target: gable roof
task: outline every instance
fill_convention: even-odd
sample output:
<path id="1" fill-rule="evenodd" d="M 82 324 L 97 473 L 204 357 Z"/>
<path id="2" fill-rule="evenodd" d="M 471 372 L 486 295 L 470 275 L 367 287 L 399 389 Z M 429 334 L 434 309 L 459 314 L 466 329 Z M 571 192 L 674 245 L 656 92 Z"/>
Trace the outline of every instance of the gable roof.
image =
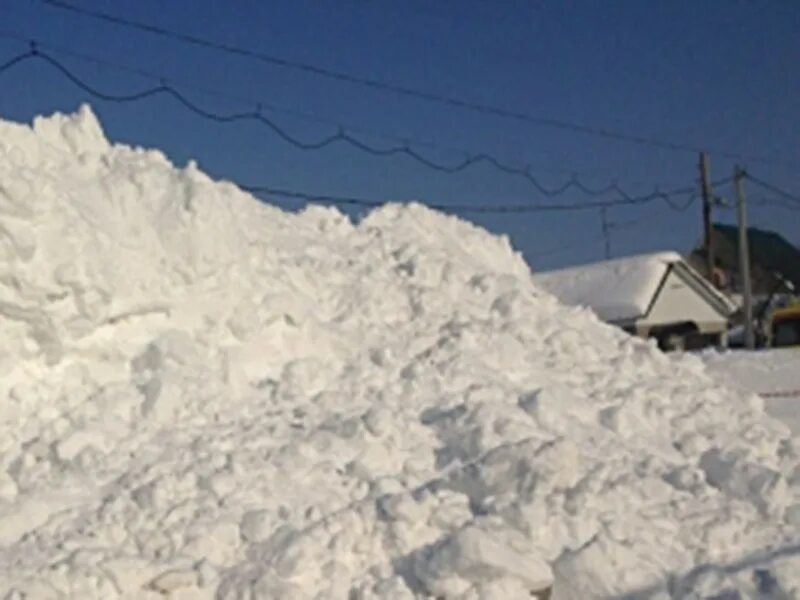
<path id="1" fill-rule="evenodd" d="M 779 272 L 787 279 L 791 280 L 796 287 L 800 288 L 800 250 L 776 232 L 748 227 L 748 237 L 751 261 L 763 269 L 770 272 Z M 727 241 L 738 254 L 739 242 L 737 226 L 714 223 L 713 229 Z"/>
<path id="2" fill-rule="evenodd" d="M 558 270 L 533 274 L 534 282 L 555 295 L 565 304 L 590 307 L 603 321 L 616 322 L 625 322 L 639 319 L 648 313 L 669 271 L 674 268 L 683 279 L 721 314 L 727 317 L 734 309 L 733 304 L 707 282 L 675 252 L 661 252 L 650 254 L 633 256 Z"/>
<path id="3" fill-rule="evenodd" d="M 674 270 L 683 280 L 690 287 L 701 296 L 724 317 L 727 318 L 736 312 L 739 308 L 729 297 L 721 292 L 714 286 L 685 260 L 673 263 L 670 268 Z"/>

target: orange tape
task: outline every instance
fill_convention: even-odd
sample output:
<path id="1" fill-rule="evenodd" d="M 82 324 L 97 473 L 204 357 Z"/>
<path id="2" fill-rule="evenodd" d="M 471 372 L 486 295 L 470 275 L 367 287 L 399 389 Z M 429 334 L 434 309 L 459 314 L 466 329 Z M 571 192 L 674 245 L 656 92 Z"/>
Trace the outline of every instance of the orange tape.
<path id="1" fill-rule="evenodd" d="M 793 397 L 797 396 L 800 397 L 800 390 L 789 390 L 785 391 L 763 392 L 758 394 L 764 398 L 787 397 Z"/>

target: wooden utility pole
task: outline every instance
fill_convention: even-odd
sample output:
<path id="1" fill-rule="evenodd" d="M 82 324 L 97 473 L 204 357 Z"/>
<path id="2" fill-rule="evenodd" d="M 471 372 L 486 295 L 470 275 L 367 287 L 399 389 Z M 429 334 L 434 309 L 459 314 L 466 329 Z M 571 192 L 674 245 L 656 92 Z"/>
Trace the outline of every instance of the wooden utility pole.
<path id="1" fill-rule="evenodd" d="M 742 287 L 743 303 L 742 307 L 744 323 L 745 345 L 750 350 L 755 349 L 755 340 L 753 324 L 753 313 L 752 290 L 749 255 L 749 246 L 745 200 L 743 181 L 746 175 L 745 171 L 737 165 L 734 169 L 734 181 L 737 206 L 739 245 L 739 264 Z"/>
<path id="2" fill-rule="evenodd" d="M 607 260 L 610 259 L 611 252 L 610 247 L 610 228 L 609 224 L 607 220 L 607 211 L 605 207 L 601 208 L 601 213 L 602 231 L 604 239 L 605 247 L 605 257 Z"/>
<path id="3" fill-rule="evenodd" d="M 703 226 L 707 276 L 708 280 L 714 283 L 714 272 L 715 264 L 711 215 L 712 202 L 712 192 L 711 187 L 708 154 L 705 152 L 701 152 L 699 161 L 702 204 Z"/>

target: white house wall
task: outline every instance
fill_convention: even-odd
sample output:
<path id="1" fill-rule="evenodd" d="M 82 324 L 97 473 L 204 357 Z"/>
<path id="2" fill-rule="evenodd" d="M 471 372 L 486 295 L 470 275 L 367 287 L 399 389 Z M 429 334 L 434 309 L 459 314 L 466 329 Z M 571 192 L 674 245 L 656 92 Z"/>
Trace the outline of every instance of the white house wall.
<path id="1" fill-rule="evenodd" d="M 640 331 L 656 326 L 689 321 L 695 322 L 702 333 L 720 332 L 726 329 L 726 320 L 699 294 L 678 275 L 675 270 L 671 269 L 648 315 L 640 320 L 637 324 Z"/>

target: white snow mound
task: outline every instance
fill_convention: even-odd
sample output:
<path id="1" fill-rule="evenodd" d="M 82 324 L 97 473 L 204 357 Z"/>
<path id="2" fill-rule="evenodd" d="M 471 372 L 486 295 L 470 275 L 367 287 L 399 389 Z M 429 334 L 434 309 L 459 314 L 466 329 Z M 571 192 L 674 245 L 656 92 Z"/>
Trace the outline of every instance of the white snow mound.
<path id="1" fill-rule="evenodd" d="M 388 598 L 527 599 L 549 592 L 554 600 L 619 597 L 666 598 L 800 598 L 800 448 L 784 426 L 764 415 L 759 399 L 715 385 L 694 358 L 668 358 L 648 344 L 600 323 L 586 310 L 566 308 L 531 283 L 529 269 L 505 239 L 418 205 L 386 205 L 355 224 L 335 210 L 316 207 L 292 215 L 258 202 L 229 183 L 213 181 L 193 166 L 177 170 L 161 153 L 109 144 L 88 107 L 73 115 L 37 119 L 32 126 L 0 123 L 0 599 L 359 599 Z"/>

